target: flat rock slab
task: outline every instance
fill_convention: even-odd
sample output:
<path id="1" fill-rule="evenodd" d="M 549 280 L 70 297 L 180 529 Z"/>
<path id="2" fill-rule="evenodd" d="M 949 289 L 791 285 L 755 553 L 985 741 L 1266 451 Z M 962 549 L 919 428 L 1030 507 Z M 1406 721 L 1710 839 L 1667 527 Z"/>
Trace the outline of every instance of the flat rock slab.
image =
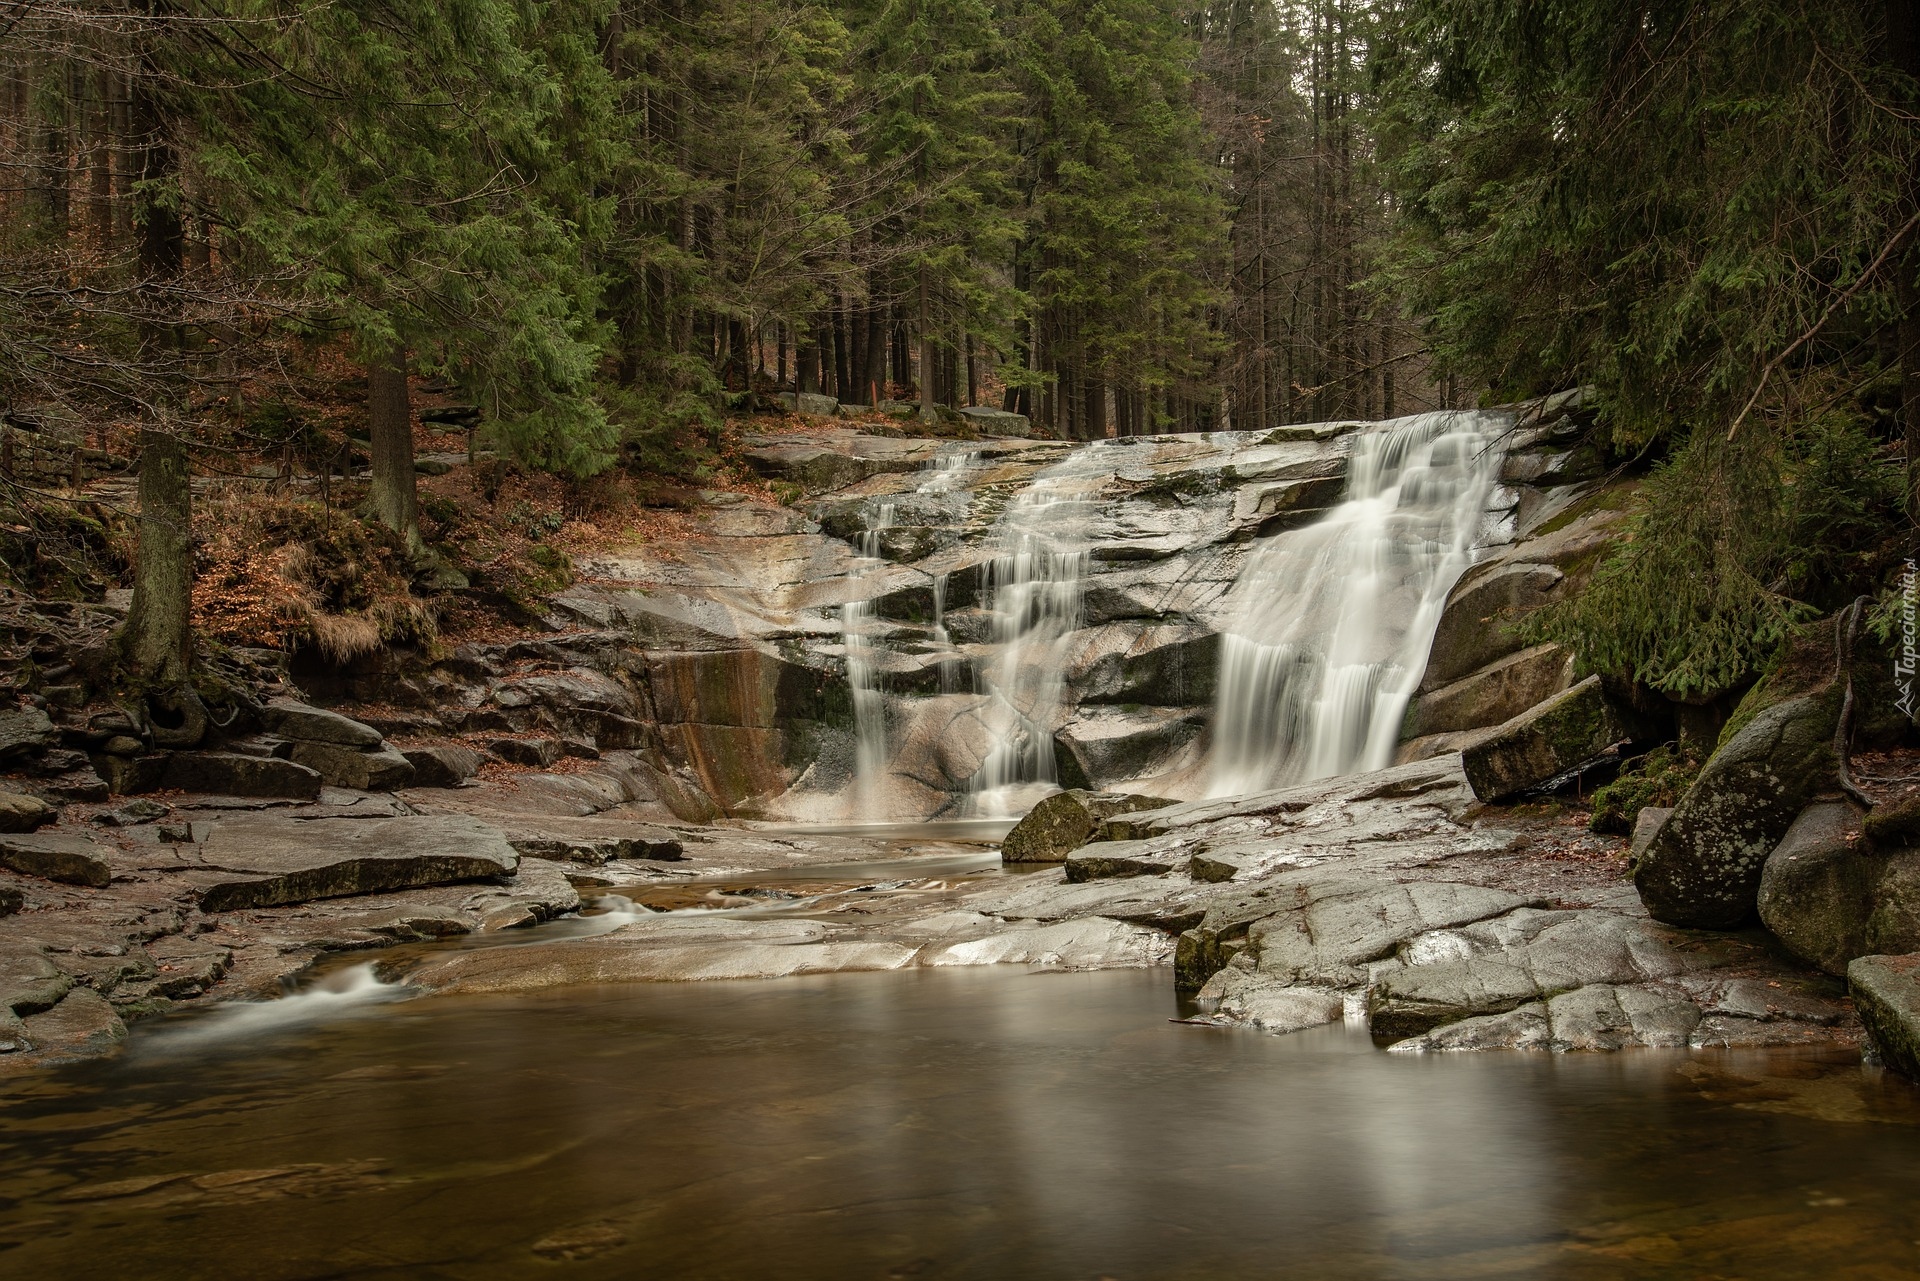
<path id="1" fill-rule="evenodd" d="M 516 871 L 518 856 L 500 829 L 466 815 L 374 819 L 261 817 L 224 822 L 213 828 L 200 853 L 202 865 L 232 875 L 213 881 L 202 893 L 201 910 L 216 912 L 503 877 Z"/>
<path id="2" fill-rule="evenodd" d="M 47 833 L 43 834 L 0 836 L 0 865 L 18 873 L 68 884 L 96 887 L 105 887 L 111 879 L 111 870 L 104 857 L 105 850 L 84 838 L 73 835 Z"/>
<path id="3" fill-rule="evenodd" d="M 1920 954 L 1903 956 L 1868 956 L 1853 960 L 1847 970 L 1850 991 L 1862 1019 L 1879 1050 L 1885 1065 L 1914 1079 L 1920 1079 Z"/>

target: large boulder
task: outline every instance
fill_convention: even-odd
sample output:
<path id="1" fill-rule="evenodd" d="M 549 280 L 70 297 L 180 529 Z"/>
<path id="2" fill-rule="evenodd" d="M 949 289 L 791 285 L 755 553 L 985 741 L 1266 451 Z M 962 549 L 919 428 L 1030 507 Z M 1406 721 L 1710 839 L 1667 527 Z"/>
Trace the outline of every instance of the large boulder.
<path id="1" fill-rule="evenodd" d="M 45 712 L 33 707 L 0 708 L 0 765 L 8 765 L 40 755 L 58 744 L 57 730 Z"/>
<path id="2" fill-rule="evenodd" d="M 166 759 L 161 785 L 183 791 L 234 796 L 316 800 L 324 780 L 320 772 L 295 761 L 225 752 L 179 752 Z"/>
<path id="3" fill-rule="evenodd" d="M 1633 722 L 1604 695 L 1598 676 L 1593 676 L 1503 724 L 1498 731 L 1468 746 L 1462 753 L 1465 773 L 1475 795 L 1484 802 L 1501 800 L 1540 785 L 1604 754 L 1610 747 L 1635 735 Z"/>
<path id="4" fill-rule="evenodd" d="M 378 749 L 383 741 L 381 733 L 372 727 L 342 715 L 292 700 L 274 700 L 263 706 L 261 715 L 264 726 L 269 733 L 288 739 L 331 744 L 360 749 Z"/>
<path id="5" fill-rule="evenodd" d="M 1178 756 L 1198 737 L 1204 727 L 1204 713 L 1185 709 L 1156 707 L 1131 710 L 1121 708 L 1085 707 L 1053 736 L 1059 780 L 1071 786 L 1094 789 L 1147 776 L 1171 767 Z"/>
<path id="6" fill-rule="evenodd" d="M 1069 855 L 1089 841 L 1097 826 L 1118 815 L 1162 808 L 1176 803 L 1168 799 L 1128 794 L 1091 792 L 1083 789 L 1070 789 L 1043 799 L 1012 829 L 1001 845 L 1003 863 L 1064 863 Z"/>
<path id="7" fill-rule="evenodd" d="M 331 742 L 295 742 L 291 756 L 292 761 L 318 771 L 326 785 L 368 791 L 390 791 L 412 786 L 415 776 L 414 767 L 405 755 L 388 747 L 371 750 L 342 746 Z"/>
<path id="8" fill-rule="evenodd" d="M 1452 683 L 1420 695 L 1410 704 L 1401 735 L 1405 739 L 1498 726 L 1566 690 L 1572 682 L 1573 656 L 1560 645 L 1542 644 L 1518 651 Z"/>
<path id="9" fill-rule="evenodd" d="M 1860 957 L 1847 967 L 1849 988 L 1859 1014 L 1886 1066 L 1920 1080 L 1920 955 Z"/>
<path id="10" fill-rule="evenodd" d="M 1836 770 L 1832 747 L 1839 711 L 1839 692 L 1832 688 L 1775 702 L 1747 720 L 1716 751 L 1635 864 L 1634 881 L 1644 905 L 1655 919 L 1690 928 L 1731 929 L 1747 924 L 1756 914 L 1759 889 L 1766 862 L 1811 797 L 1831 784 Z"/>
<path id="11" fill-rule="evenodd" d="M 1817 802 L 1802 812 L 1764 864 L 1756 902 L 1761 920 L 1796 956 L 1836 975 L 1844 975 L 1858 956 L 1920 952 L 1920 849 L 1879 848 L 1865 837 L 1859 809 L 1844 801 Z"/>
<path id="12" fill-rule="evenodd" d="M 342 818 L 303 820 L 291 818 L 253 818 L 221 823 L 212 829 L 199 853 L 202 864 L 221 873 L 203 888 L 200 907 L 209 913 L 510 876 L 518 866 L 518 855 L 500 829 L 466 815 L 376 819 Z"/>
<path id="13" fill-rule="evenodd" d="M 1514 625 L 1527 614 L 1553 601 L 1566 575 L 1552 564 L 1522 562 L 1502 564 L 1469 575 L 1451 594 L 1436 629 L 1421 689 L 1434 690 L 1465 677 L 1494 661 L 1525 648 L 1525 641 L 1515 633 Z"/>
<path id="14" fill-rule="evenodd" d="M 482 761 L 479 754 L 472 749 L 452 744 L 435 744 L 401 749 L 401 754 L 414 769 L 412 787 L 451 788 L 460 786 L 476 774 Z"/>

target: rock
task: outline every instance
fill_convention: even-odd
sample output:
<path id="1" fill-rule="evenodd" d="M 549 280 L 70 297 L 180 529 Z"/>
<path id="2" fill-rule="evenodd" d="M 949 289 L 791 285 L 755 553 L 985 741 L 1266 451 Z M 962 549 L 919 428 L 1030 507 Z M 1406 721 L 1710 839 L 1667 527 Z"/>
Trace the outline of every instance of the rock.
<path id="1" fill-rule="evenodd" d="M 262 709 L 262 720 L 267 732 L 284 738 L 302 741 L 333 744 L 354 748 L 379 748 L 385 740 L 378 730 L 343 715 L 291 700 L 273 700 Z"/>
<path id="2" fill-rule="evenodd" d="M 45 712 L 33 707 L 16 707 L 0 710 L 0 765 L 8 765 L 36 757 L 58 745 L 58 732 Z"/>
<path id="3" fill-rule="evenodd" d="M 106 801 L 110 795 L 108 783 L 85 762 L 82 768 L 61 772 L 32 787 L 44 799 L 64 803 L 69 802 L 98 803 Z"/>
<path id="4" fill-rule="evenodd" d="M 1448 882 L 1401 884 L 1363 877 L 1315 875 L 1293 881 L 1277 899 L 1276 907 L 1292 900 L 1286 910 L 1252 924 L 1247 945 L 1258 972 L 1283 981 L 1334 987 L 1352 986 L 1367 981 L 1367 963 L 1393 956 L 1400 945 L 1426 932 L 1464 926 L 1538 903 L 1504 891 Z"/>
<path id="5" fill-rule="evenodd" d="M 642 835 L 570 837 L 564 836 L 511 837 L 510 843 L 519 855 L 551 860 L 599 865 L 618 860 L 679 861 L 684 857 L 683 846 L 680 840 L 661 830 L 649 829 Z"/>
<path id="6" fill-rule="evenodd" d="M 1097 793 L 1079 789 L 1070 789 L 1041 800 L 1009 833 L 1001 845 L 1002 863 L 1064 863 L 1070 853 L 1087 843 L 1097 825 L 1117 815 L 1166 807 L 1176 803 L 1167 799 L 1116 793 Z"/>
<path id="7" fill-rule="evenodd" d="M 1190 858 L 1187 871 L 1193 881 L 1204 883 L 1224 883 L 1232 880 L 1244 870 L 1244 859 L 1229 853 L 1219 852 L 1196 853 Z"/>
<path id="8" fill-rule="evenodd" d="M 459 745 L 438 744 L 400 749 L 401 753 L 414 770 L 412 787 L 447 788 L 458 787 L 477 773 L 481 759 L 478 753 Z"/>
<path id="9" fill-rule="evenodd" d="M 494 740 L 488 743 L 488 750 L 494 755 L 507 763 L 543 769 L 551 767 L 562 755 L 561 745 L 557 740 L 549 738 L 506 738 Z"/>
<path id="10" fill-rule="evenodd" d="M 1467 576 L 1450 595 L 1435 634 L 1421 688 L 1427 691 L 1445 686 L 1525 647 L 1522 639 L 1513 634 L 1513 626 L 1523 615 L 1551 602 L 1566 576 L 1554 565 L 1522 562 L 1505 564 Z"/>
<path id="11" fill-rule="evenodd" d="M 188 844 L 195 840 L 191 823 L 177 823 L 175 824 L 161 824 L 155 829 L 161 843 Z"/>
<path id="12" fill-rule="evenodd" d="M 171 808 L 161 803 L 145 799 L 136 799 L 111 810 L 95 815 L 93 822 L 110 827 L 130 827 L 154 821 L 169 814 Z"/>
<path id="13" fill-rule="evenodd" d="M 1630 867 L 1638 863 L 1660 828 L 1673 813 L 1673 807 L 1646 806 L 1638 811 L 1630 839 Z"/>
<path id="14" fill-rule="evenodd" d="M 18 889 L 10 887 L 0 887 L 0 917 L 16 914 L 21 911 L 24 905 L 24 894 Z"/>
<path id="15" fill-rule="evenodd" d="M 122 755 L 96 754 L 92 759 L 95 770 L 106 784 L 110 795 L 129 795 L 157 790 L 162 786 L 172 753 L 157 752 L 137 755 Z"/>
<path id="16" fill-rule="evenodd" d="M 802 392 L 798 393 L 778 393 L 777 398 L 781 404 L 790 411 L 812 416 L 831 417 L 837 414 L 840 403 L 836 398 L 816 393 Z"/>
<path id="17" fill-rule="evenodd" d="M 1754 716 L 1718 748 L 1634 866 L 1634 881 L 1644 905 L 1655 919 L 1691 928 L 1734 929 L 1753 919 L 1765 862 L 1814 793 L 1826 787 L 1834 775 L 1832 743 L 1838 716 L 1839 697 L 1832 689 L 1782 700 Z"/>
<path id="18" fill-rule="evenodd" d="M 0 950 L 0 1008 L 22 1017 L 55 1008 L 73 987 L 73 980 L 40 951 L 34 948 L 13 947 Z"/>
<path id="19" fill-rule="evenodd" d="M 1878 845 L 1920 845 L 1920 793 L 1889 803 L 1876 805 L 1866 817 L 1864 827 L 1865 834 Z"/>
<path id="20" fill-rule="evenodd" d="M 1764 864 L 1756 904 L 1762 922 L 1798 957 L 1836 975 L 1846 974 L 1851 961 L 1864 955 L 1920 952 L 1920 849 L 1880 849 L 1866 839 L 1858 809 L 1845 802 L 1817 802 L 1802 812 Z"/>
<path id="21" fill-rule="evenodd" d="M 104 851 L 90 841 L 76 835 L 56 834 L 0 836 L 0 865 L 18 873 L 68 884 L 104 888 L 111 879 L 111 869 L 101 856 Z"/>
<path id="22" fill-rule="evenodd" d="M 19 793 L 0 791 L 0 833 L 21 833 L 30 832 L 41 825 L 54 820 L 56 813 L 53 807 L 39 798 Z"/>
<path id="23" fill-rule="evenodd" d="M 102 753 L 117 756 L 135 756 L 143 751 L 144 745 L 140 739 L 121 734 L 112 736 L 106 739 L 101 748 Z"/>
<path id="24" fill-rule="evenodd" d="M 26 1036 L 37 1052 L 56 1058 L 97 1056 L 112 1052 L 125 1040 L 128 1029 L 105 998 L 88 988 L 76 987 L 53 1009 L 24 1019 Z"/>
<path id="25" fill-rule="evenodd" d="M 1860 1017 L 1887 1067 L 1920 1081 L 1920 955 L 1882 956 L 1857 957 L 1847 968 L 1848 986 Z"/>
<path id="26" fill-rule="evenodd" d="M 1402 739 L 1499 726 L 1567 689 L 1572 682 L 1573 656 L 1559 645 L 1543 644 L 1518 651 L 1452 683 L 1419 695 L 1410 705 L 1402 731 Z"/>
<path id="27" fill-rule="evenodd" d="M 1553 779 L 1605 753 L 1610 747 L 1632 736 L 1631 727 L 1603 694 L 1598 676 L 1592 676 L 1504 724 L 1496 733 L 1463 750 L 1463 767 L 1475 795 L 1484 802 L 1501 800 Z"/>
<path id="28" fill-rule="evenodd" d="M 1065 859 L 1065 880 L 1069 883 L 1082 883 L 1093 880 L 1155 875 L 1170 872 L 1179 861 L 1178 852 L 1144 841 L 1101 841 L 1085 845 Z"/>
<path id="29" fill-rule="evenodd" d="M 370 819 L 247 818 L 215 825 L 200 848 L 202 864 L 232 876 L 216 879 L 201 893 L 201 910 L 210 913 L 509 876 L 518 865 L 518 856 L 498 828 L 464 815 Z"/>
<path id="30" fill-rule="evenodd" d="M 1205 714 L 1187 708 L 1159 707 L 1128 711 L 1122 708 L 1082 707 L 1076 717 L 1054 734 L 1058 778 L 1071 787 L 1096 789 L 1141 778 L 1169 768 L 1182 751 L 1196 740 L 1204 728 Z"/>
<path id="31" fill-rule="evenodd" d="M 410 786 L 414 780 L 414 768 L 406 756 L 391 748 L 365 750 L 319 741 L 299 741 L 293 746 L 292 761 L 318 771 L 325 785 L 368 791 L 391 791 Z"/>
<path id="32" fill-rule="evenodd" d="M 1342 993 L 1321 988 L 1289 986 L 1247 971 L 1226 969 L 1200 994 L 1200 1000 L 1217 1000 L 1213 1016 L 1220 1021 L 1251 1027 L 1268 1033 L 1283 1034 L 1342 1020 L 1346 1005 Z"/>
<path id="33" fill-rule="evenodd" d="M 318 771 L 293 761 L 224 752 L 182 752 L 173 754 L 166 762 L 162 780 L 165 787 L 219 795 L 316 800 L 324 780 Z"/>
<path id="34" fill-rule="evenodd" d="M 1031 433 L 1030 419 L 1025 415 L 982 406 L 963 407 L 958 411 L 963 419 L 983 433 L 989 435 L 1013 437 L 1029 437 Z"/>

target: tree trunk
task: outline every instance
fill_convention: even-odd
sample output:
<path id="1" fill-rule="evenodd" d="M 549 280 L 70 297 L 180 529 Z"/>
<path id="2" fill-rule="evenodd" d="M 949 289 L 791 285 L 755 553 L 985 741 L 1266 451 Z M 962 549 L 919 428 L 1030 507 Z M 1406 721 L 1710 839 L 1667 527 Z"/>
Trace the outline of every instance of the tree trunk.
<path id="1" fill-rule="evenodd" d="M 411 407 L 403 347 L 393 349 L 385 359 L 372 362 L 368 371 L 368 417 L 372 456 L 372 506 L 377 519 L 404 537 L 410 553 L 425 550 L 418 524 Z"/>
<path id="2" fill-rule="evenodd" d="M 135 562 L 133 597 L 121 642 L 125 658 L 138 677 L 158 688 L 177 686 L 187 678 L 190 662 L 190 618 L 192 577 L 190 472 L 185 448 L 177 436 L 151 426 L 142 430 L 138 477 L 138 548 Z"/>
<path id="3" fill-rule="evenodd" d="M 1899 349 L 1902 393 L 1901 412 L 1904 435 L 1910 546 L 1913 554 L 1920 554 L 1920 278 L 1920 237 L 1910 233 L 1894 264 L 1897 306 L 1896 339 Z M 1911 84 L 1920 80 L 1920 16 L 1911 0 L 1886 0 L 1885 13 L 1888 60 Z M 1906 174 L 1904 198 L 1898 203 L 1896 216 L 1903 222 L 1920 207 L 1920 151 L 1910 153 Z M 1906 107 L 1910 113 L 1920 106 L 1920 96 L 1909 92 Z"/>
<path id="4" fill-rule="evenodd" d="M 919 359 L 918 380 L 919 417 L 922 422 L 931 423 L 938 420 L 934 405 L 935 352 L 930 315 L 929 285 L 926 269 L 922 268 L 919 274 Z"/>

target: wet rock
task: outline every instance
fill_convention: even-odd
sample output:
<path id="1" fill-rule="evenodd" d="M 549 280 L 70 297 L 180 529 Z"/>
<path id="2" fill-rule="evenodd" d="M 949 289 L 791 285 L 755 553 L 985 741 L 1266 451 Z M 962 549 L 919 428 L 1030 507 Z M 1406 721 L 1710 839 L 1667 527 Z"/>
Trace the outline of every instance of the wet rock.
<path id="1" fill-rule="evenodd" d="M 152 995 L 172 1000 L 188 999 L 203 994 L 215 985 L 228 971 L 232 956 L 231 949 L 203 936 L 173 935 L 151 941 L 146 950 L 155 963 L 157 971 L 149 986 Z"/>
<path id="2" fill-rule="evenodd" d="M 55 1008 L 73 987 L 73 980 L 37 948 L 13 946 L 0 949 L 0 1008 L 24 1017 Z"/>
<path id="3" fill-rule="evenodd" d="M 1860 1017 L 1887 1067 L 1920 1081 L 1920 955 L 1860 957 L 1851 962 L 1847 970 L 1849 988 Z"/>
<path id="4" fill-rule="evenodd" d="M 1163 874 L 1172 870 L 1180 860 L 1179 851 L 1148 841 L 1102 841 L 1085 845 L 1065 859 L 1064 875 L 1068 883 Z"/>
<path id="5" fill-rule="evenodd" d="M 948 945 L 921 956 L 920 963 L 933 966 L 1020 964 L 1063 969 L 1142 968 L 1166 963 L 1169 942 L 1164 932 L 1098 916 L 1043 924 L 1021 923 L 998 929 L 984 937 Z"/>
<path id="6" fill-rule="evenodd" d="M 1598 676 L 1593 676 L 1504 724 L 1498 731 L 1462 751 L 1463 767 L 1475 795 L 1484 801 L 1498 801 L 1539 785 L 1605 753 L 1610 747 L 1632 736 L 1632 727 L 1603 694 Z"/>
<path id="7" fill-rule="evenodd" d="M 643 829 L 642 833 L 617 836 L 531 836 L 510 838 L 513 847 L 521 856 L 595 865 L 617 860 L 678 861 L 684 858 L 682 841 L 666 832 L 656 829 Z"/>
<path id="8" fill-rule="evenodd" d="M 1501 659 L 1461 679 L 1419 695 L 1410 706 L 1402 732 L 1403 739 L 1499 726 L 1556 695 L 1571 685 L 1573 655 L 1558 645 L 1547 644 L 1530 647 Z"/>
<path id="9" fill-rule="evenodd" d="M 1289 878 L 1275 895 L 1280 912 L 1254 923 L 1249 930 L 1249 955 L 1260 973 L 1289 982 L 1341 987 L 1365 983 L 1368 963 L 1392 956 L 1403 943 L 1429 931 L 1463 926 L 1539 903 L 1504 891 L 1447 882 L 1401 884 L 1365 877 L 1301 874 Z"/>
<path id="10" fill-rule="evenodd" d="M 1832 742 L 1838 715 L 1838 694 L 1829 690 L 1782 700 L 1755 715 L 1714 753 L 1634 866 L 1634 881 L 1644 905 L 1655 919 L 1692 928 L 1733 929 L 1753 920 L 1765 862 L 1814 793 L 1825 788 L 1833 778 Z"/>
<path id="11" fill-rule="evenodd" d="M 391 748 L 372 750 L 341 746 L 332 742 L 295 742 L 291 757 L 292 761 L 318 771 L 326 785 L 365 791 L 392 791 L 411 786 L 414 780 L 414 768 L 405 755 Z"/>
<path id="12" fill-rule="evenodd" d="M 95 1057 L 113 1052 L 126 1039 L 127 1031 L 124 1023 L 106 999 L 88 988 L 73 988 L 55 1008 L 24 1019 L 26 1036 L 35 1051 L 52 1059 Z"/>
<path id="13" fill-rule="evenodd" d="M 1161 798 L 1070 789 L 1040 801 L 1009 833 L 1000 847 L 1004 863 L 1061 863 L 1091 838 L 1096 826 L 1115 816 L 1174 805 L 1173 801 Z"/>
<path id="14" fill-rule="evenodd" d="M 1072 788 L 1096 789 L 1152 775 L 1169 769 L 1186 749 L 1196 741 L 1205 726 L 1206 714 L 1202 711 L 1168 707 L 1136 709 L 1082 707 L 1077 716 L 1054 735 L 1058 779 Z"/>
<path id="15" fill-rule="evenodd" d="M 0 836 L 0 865 L 21 874 L 79 886 L 105 887 L 111 879 L 111 869 L 103 857 L 105 850 L 90 841 L 77 835 L 46 833 Z"/>
<path id="16" fill-rule="evenodd" d="M 1193 881 L 1204 883 L 1221 883 L 1232 881 L 1246 869 L 1248 860 L 1244 857 L 1224 852 L 1197 852 L 1189 859 L 1187 871 Z"/>
<path id="17" fill-rule="evenodd" d="M 0 791 L 0 833 L 25 833 L 55 819 L 56 813 L 54 808 L 39 798 L 19 793 Z"/>
<path id="18" fill-rule="evenodd" d="M 34 707 L 0 708 L 0 765 L 11 765 L 40 755 L 58 746 L 58 732 L 46 713 Z"/>
<path id="19" fill-rule="evenodd" d="M 1817 802 L 1802 812 L 1764 864 L 1756 903 L 1761 920 L 1796 956 L 1836 975 L 1846 974 L 1849 963 L 1859 956 L 1920 951 L 1920 849 L 1881 849 L 1865 838 L 1860 812 L 1847 802 Z"/>
<path id="20" fill-rule="evenodd" d="M 7 1010 L 0 1010 L 0 1055 L 24 1052 L 32 1049 L 33 1045 L 28 1036 L 24 1020 Z"/>
<path id="21" fill-rule="evenodd" d="M 430 788 L 456 788 L 477 774 L 480 763 L 480 754 L 467 748 L 449 743 L 399 749 L 402 755 L 414 769 L 412 786 Z"/>
<path id="22" fill-rule="evenodd" d="M 378 749 L 384 741 L 380 732 L 372 727 L 337 713 L 291 700 L 274 700 L 262 708 L 262 720 L 267 732 L 282 738 L 362 749 Z"/>
<path id="23" fill-rule="evenodd" d="M 1199 995 L 1202 1001 L 1217 1001 L 1213 1016 L 1219 1021 L 1253 1028 L 1275 1034 L 1284 1034 L 1342 1020 L 1346 1004 L 1342 993 L 1330 989 L 1289 985 L 1250 971 L 1231 968 L 1221 971 Z"/>
<path id="24" fill-rule="evenodd" d="M 315 800 L 324 782 L 320 772 L 294 761 L 224 752 L 178 752 L 167 759 L 161 781 L 165 787 L 227 796 Z"/>
<path id="25" fill-rule="evenodd" d="M 222 822 L 212 829 L 200 849 L 201 863 L 226 875 L 214 878 L 201 893 L 201 910 L 209 913 L 510 876 L 519 858 L 499 829 L 471 817 L 454 815 L 367 819 L 248 818 Z"/>

